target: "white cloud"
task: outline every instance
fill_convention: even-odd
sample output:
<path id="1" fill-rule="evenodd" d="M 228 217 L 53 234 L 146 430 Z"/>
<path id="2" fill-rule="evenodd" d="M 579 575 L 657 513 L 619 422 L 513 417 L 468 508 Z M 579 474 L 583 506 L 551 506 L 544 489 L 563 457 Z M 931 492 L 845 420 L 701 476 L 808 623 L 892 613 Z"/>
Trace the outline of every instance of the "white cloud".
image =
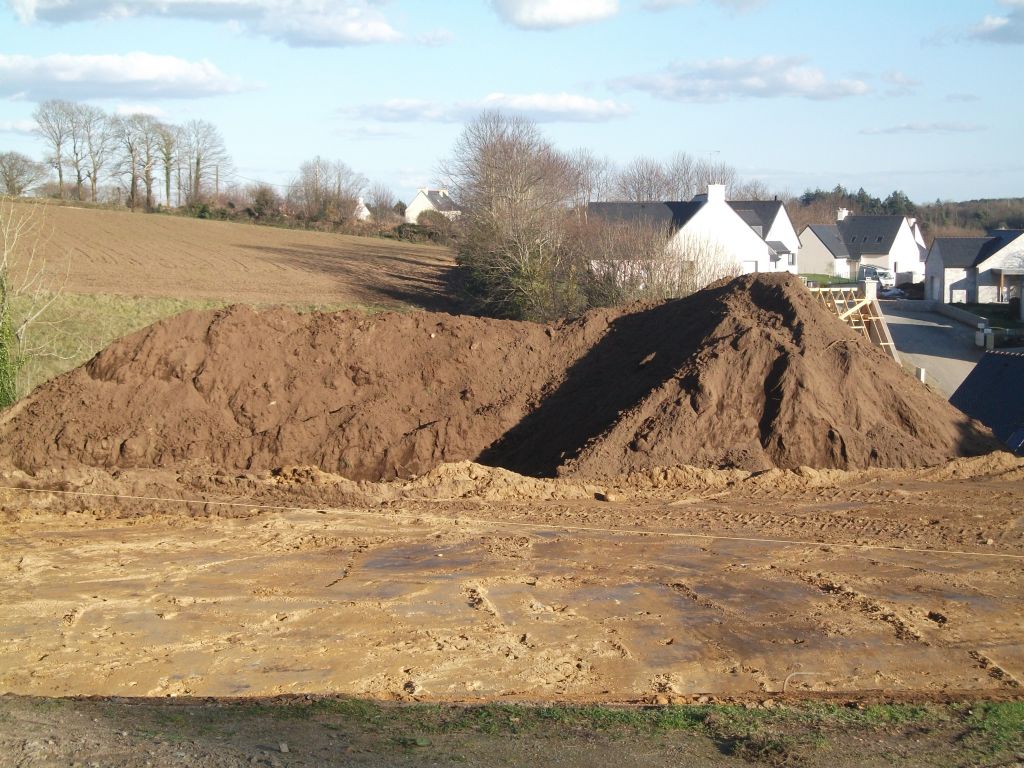
<path id="1" fill-rule="evenodd" d="M 885 94 L 889 96 L 904 96 L 913 94 L 921 82 L 899 71 L 891 71 L 882 74 L 882 80 L 891 86 Z"/>
<path id="2" fill-rule="evenodd" d="M 227 23 L 240 30 L 263 35 L 297 47 L 342 46 L 392 42 L 402 38 L 377 8 L 381 0 L 8 0 L 18 17 L 24 24 L 38 21 L 59 24 L 98 19 L 118 19 L 147 16 L 178 18 Z"/>
<path id="3" fill-rule="evenodd" d="M 797 97 L 818 100 L 834 99 L 865 94 L 871 89 L 865 82 L 855 79 L 830 79 L 819 69 L 805 64 L 805 59 L 798 57 L 763 56 L 758 58 L 740 59 L 726 58 L 671 66 L 659 73 L 622 78 L 612 83 L 615 88 L 639 90 L 667 100 L 686 102 L 717 102 L 731 99 Z"/>
<path id="4" fill-rule="evenodd" d="M 514 94 L 494 93 L 487 96 L 481 101 L 479 107 L 524 115 L 539 122 L 600 122 L 628 115 L 631 110 L 626 106 L 609 99 L 601 100 L 562 92 L 555 94 Z"/>
<path id="5" fill-rule="evenodd" d="M 189 61 L 175 57 L 136 52 L 122 55 L 80 55 L 58 54 L 41 57 L 0 54 L 0 96 L 13 96 L 34 101 L 56 98 L 82 99 L 97 98 L 195 98 L 238 92 L 246 88 L 240 79 L 227 75 L 207 60 Z"/>
<path id="6" fill-rule="evenodd" d="M 983 41 L 1007 44 L 1024 44 L 1024 0 L 1000 0 L 1000 4 L 1009 9 L 1004 15 L 987 15 L 970 32 L 971 37 Z"/>
<path id="7" fill-rule="evenodd" d="M 921 134 L 935 134 L 972 133 L 986 130 L 985 126 L 973 123 L 951 122 L 940 122 L 913 122 L 880 128 L 869 128 L 863 129 L 859 132 L 864 135 Z"/>
<path id="8" fill-rule="evenodd" d="M 35 122 L 29 119 L 21 119 L 19 120 L 0 120 L 0 133 L 4 133 L 26 135 L 32 135 L 36 127 Z"/>
<path id="9" fill-rule="evenodd" d="M 642 7 L 647 10 L 658 12 L 668 10 L 675 7 L 692 6 L 696 4 L 696 0 L 644 0 Z M 715 4 L 735 12 L 743 13 L 763 4 L 764 0 L 714 0 Z"/>
<path id="10" fill-rule="evenodd" d="M 573 26 L 579 24 L 602 20 L 615 15 L 619 11 L 618 0 L 491 0 L 492 6 L 502 20 L 511 25 L 527 30 L 545 30 Z"/>
<path id="11" fill-rule="evenodd" d="M 966 103 L 979 101 L 980 99 L 978 95 L 972 93 L 954 92 L 955 93 L 950 93 L 945 96 L 945 100 L 949 102 L 960 103 Z"/>
<path id="12" fill-rule="evenodd" d="M 385 122 L 460 122 L 471 119 L 483 110 L 495 110 L 527 117 L 538 122 L 602 122 L 628 115 L 631 111 L 627 106 L 609 99 L 602 100 L 568 93 L 550 93 L 518 94 L 492 93 L 479 100 L 444 104 L 412 99 L 394 99 L 352 110 L 360 117 Z"/>

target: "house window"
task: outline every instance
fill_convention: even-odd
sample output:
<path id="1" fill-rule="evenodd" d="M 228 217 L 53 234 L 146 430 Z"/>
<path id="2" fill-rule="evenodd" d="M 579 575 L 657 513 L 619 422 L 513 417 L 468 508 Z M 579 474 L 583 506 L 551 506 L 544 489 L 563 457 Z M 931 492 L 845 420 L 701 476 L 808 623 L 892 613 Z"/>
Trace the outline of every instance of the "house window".
<path id="1" fill-rule="evenodd" d="M 791 252 L 788 256 L 788 265 L 793 266 L 796 264 L 796 254 L 792 253 Z"/>

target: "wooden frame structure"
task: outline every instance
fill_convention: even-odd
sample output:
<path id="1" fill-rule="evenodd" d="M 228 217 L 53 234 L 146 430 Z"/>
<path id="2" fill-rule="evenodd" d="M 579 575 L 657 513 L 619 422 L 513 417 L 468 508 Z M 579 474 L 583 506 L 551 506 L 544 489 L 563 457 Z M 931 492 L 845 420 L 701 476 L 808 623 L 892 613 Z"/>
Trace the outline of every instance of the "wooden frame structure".
<path id="1" fill-rule="evenodd" d="M 876 298 L 869 295 L 858 285 L 847 285 L 826 287 L 809 288 L 813 296 L 824 306 L 850 327 L 862 334 L 873 344 L 882 348 L 899 365 L 900 360 L 883 314 Z"/>

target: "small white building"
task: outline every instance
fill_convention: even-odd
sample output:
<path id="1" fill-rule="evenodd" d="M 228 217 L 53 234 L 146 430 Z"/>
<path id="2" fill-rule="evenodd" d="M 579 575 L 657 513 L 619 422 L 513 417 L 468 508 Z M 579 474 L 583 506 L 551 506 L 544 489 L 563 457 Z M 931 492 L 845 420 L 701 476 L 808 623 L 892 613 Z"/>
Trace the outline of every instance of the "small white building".
<path id="1" fill-rule="evenodd" d="M 418 223 L 418 218 L 423 212 L 432 210 L 440 213 L 450 220 L 454 220 L 461 214 L 461 210 L 448 194 L 448 189 L 433 189 L 421 188 L 406 208 L 404 220 L 408 223 Z"/>
<path id="2" fill-rule="evenodd" d="M 371 212 L 365 204 L 363 197 L 357 197 L 357 202 L 354 211 L 354 217 L 359 221 L 363 222 L 368 221 L 371 217 Z"/>
<path id="3" fill-rule="evenodd" d="M 782 203 L 778 201 L 726 201 L 725 184 L 710 184 L 706 194 L 697 195 L 689 202 L 621 202 L 591 203 L 587 209 L 588 215 L 611 222 L 628 223 L 640 222 L 665 229 L 670 237 L 667 248 L 684 260 L 715 260 L 724 272 L 735 271 L 743 273 L 786 271 L 796 273 L 799 241 Z M 708 269 L 709 274 L 720 270 Z"/>
<path id="4" fill-rule="evenodd" d="M 729 206 L 741 217 L 748 226 L 766 242 L 773 253 L 774 269 L 757 271 L 788 271 L 796 274 L 798 270 L 798 259 L 801 243 L 784 204 L 776 199 L 769 201 L 756 200 L 738 201 L 728 201 Z"/>
<path id="5" fill-rule="evenodd" d="M 986 237 L 948 237 L 936 238 L 928 252 L 925 268 L 926 277 L 925 296 L 943 303 L 994 303 L 1007 301 L 1014 297 L 1021 297 L 1024 280 L 1024 230 L 992 230 Z"/>
<path id="6" fill-rule="evenodd" d="M 808 274 L 828 274 L 846 278 L 856 278 L 860 266 L 867 265 L 882 267 L 894 273 L 897 283 L 918 282 L 923 279 L 926 248 L 922 232 L 915 218 L 895 215 L 851 215 L 847 209 L 839 209 L 835 225 L 809 225 L 800 232 L 801 260 L 801 272 Z"/>

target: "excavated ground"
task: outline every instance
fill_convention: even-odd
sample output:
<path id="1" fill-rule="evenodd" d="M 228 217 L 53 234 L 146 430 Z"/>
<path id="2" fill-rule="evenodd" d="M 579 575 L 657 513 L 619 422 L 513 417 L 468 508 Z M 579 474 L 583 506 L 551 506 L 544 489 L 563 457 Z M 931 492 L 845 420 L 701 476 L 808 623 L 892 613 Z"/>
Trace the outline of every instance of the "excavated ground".
<path id="1" fill-rule="evenodd" d="M 997 449 L 991 434 L 927 389 L 816 302 L 793 275 L 750 275 L 724 282 L 685 299 L 621 310 L 601 310 L 556 326 L 423 313 L 367 317 L 353 313 L 299 315 L 283 309 L 259 313 L 247 308 L 185 313 L 116 342 L 85 365 L 52 381 L 0 418 L 0 464 L 31 471 L 54 467 L 177 468 L 199 465 L 235 470 L 267 470 L 287 465 L 308 465 L 353 479 L 385 480 L 418 476 L 443 463 L 470 460 L 535 476 L 609 477 L 659 466 L 737 467 L 741 469 L 919 467 Z"/>
<path id="2" fill-rule="evenodd" d="M 45 470 L 33 476 L 11 469 L 0 476 L 4 522 L 0 544 L 0 602 L 5 606 L 0 654 L 0 691 L 30 695 L 261 696 L 288 693 L 332 693 L 391 700 L 693 701 L 704 695 L 760 699 L 793 693 L 876 692 L 940 697 L 1018 695 L 1024 676 L 1024 533 L 1019 502 L 1024 494 L 1024 462 L 1005 453 L 918 470 L 741 471 L 682 468 L 633 473 L 598 486 L 571 479 L 541 480 L 469 463 L 442 466 L 419 479 L 382 484 L 352 481 L 308 467 L 268 472 Z"/>

